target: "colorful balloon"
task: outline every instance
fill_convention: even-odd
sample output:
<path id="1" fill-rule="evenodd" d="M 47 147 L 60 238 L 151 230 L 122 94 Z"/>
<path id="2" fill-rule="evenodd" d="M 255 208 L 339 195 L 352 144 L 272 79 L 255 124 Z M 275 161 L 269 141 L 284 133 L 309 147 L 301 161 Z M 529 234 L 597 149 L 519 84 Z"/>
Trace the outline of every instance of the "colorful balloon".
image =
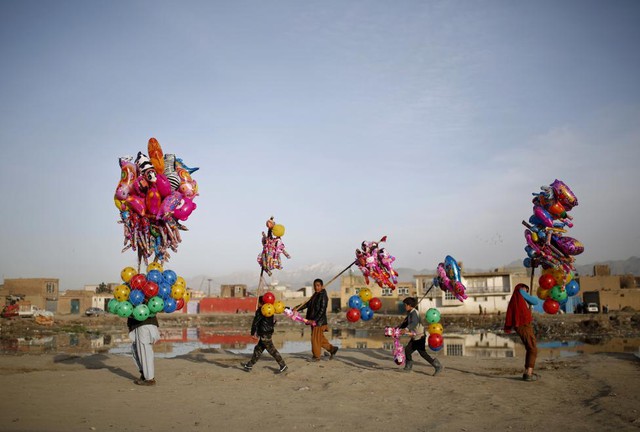
<path id="1" fill-rule="evenodd" d="M 547 290 L 548 290 L 557 285 L 558 282 L 556 280 L 551 274 L 544 274 L 540 276 L 539 280 L 539 284 L 542 289 Z"/>
<path id="2" fill-rule="evenodd" d="M 269 303 L 265 303 L 261 308 L 261 313 L 266 317 L 270 317 L 274 315 L 275 313 L 275 309 L 273 304 Z"/>
<path id="3" fill-rule="evenodd" d="M 171 297 L 175 299 L 176 300 L 182 300 L 183 296 L 184 296 L 185 290 L 182 286 L 173 284 L 175 285 L 171 288 Z"/>
<path id="4" fill-rule="evenodd" d="M 566 293 L 569 297 L 574 296 L 579 292 L 580 288 L 578 282 L 574 280 L 571 280 L 565 287 L 565 291 Z"/>
<path id="5" fill-rule="evenodd" d="M 121 272 L 121 277 L 122 279 L 125 283 L 130 282 L 131 278 L 137 274 L 136 270 L 132 267 L 125 267 Z"/>
<path id="6" fill-rule="evenodd" d="M 123 318 L 127 318 L 131 315 L 134 310 L 133 306 L 130 302 L 126 301 L 120 302 L 117 308 L 116 313 Z"/>
<path id="7" fill-rule="evenodd" d="M 170 285 L 172 285 L 176 282 L 177 278 L 177 277 L 176 273 L 172 270 L 165 270 L 163 273 L 163 277 L 166 282 Z"/>
<path id="8" fill-rule="evenodd" d="M 147 303 L 150 313 L 157 313 L 163 310 L 164 308 L 164 303 L 163 299 L 157 296 L 154 296 L 149 299 Z"/>
<path id="9" fill-rule="evenodd" d="M 262 296 L 263 298 L 263 302 L 266 304 L 272 304 L 274 303 L 276 299 L 274 294 L 271 292 L 267 292 Z"/>
<path id="10" fill-rule="evenodd" d="M 544 302 L 543 304 L 543 308 L 546 313 L 551 314 L 555 314 L 559 311 L 560 307 L 560 303 L 556 301 L 551 298 L 547 298 Z"/>
<path id="11" fill-rule="evenodd" d="M 356 308 L 351 308 L 347 311 L 346 316 L 348 321 L 351 322 L 355 322 L 359 320 L 360 318 L 361 312 L 360 314 L 360 309 Z"/>
<path id="12" fill-rule="evenodd" d="M 131 278 L 129 283 L 132 289 L 135 289 L 142 290 L 145 285 L 146 285 L 147 281 L 146 276 L 143 274 L 137 274 Z"/>
<path id="13" fill-rule="evenodd" d="M 372 293 L 370 289 L 368 288 L 362 288 L 359 293 L 359 297 L 361 298 L 363 302 L 368 302 L 372 297 Z"/>
<path id="14" fill-rule="evenodd" d="M 429 334 L 442 334 L 443 332 L 443 328 L 442 324 L 438 323 L 433 323 L 428 326 L 427 330 Z"/>
<path id="15" fill-rule="evenodd" d="M 150 298 L 158 295 L 159 288 L 157 283 L 150 281 L 148 281 L 144 286 L 142 289 L 143 294 L 144 293 L 145 297 L 149 299 Z"/>
<path id="16" fill-rule="evenodd" d="M 372 319 L 374 315 L 374 313 L 371 309 L 371 308 L 367 306 L 360 308 L 360 318 L 364 321 L 368 321 Z"/>
<path id="17" fill-rule="evenodd" d="M 549 292 L 549 297 L 558 302 L 561 302 L 567 299 L 567 294 L 563 287 L 559 286 L 554 286 Z"/>
<path id="18" fill-rule="evenodd" d="M 124 302 L 124 301 L 128 300 L 130 293 L 130 289 L 128 286 L 124 285 L 118 285 L 114 290 L 113 294 L 115 299 L 120 302 Z"/>
<path id="19" fill-rule="evenodd" d="M 429 348 L 435 351 L 443 345 L 443 340 L 444 340 L 442 335 L 437 333 L 433 333 L 427 338 Z"/>
<path id="20" fill-rule="evenodd" d="M 119 303 L 117 299 L 113 298 L 111 299 L 110 299 L 107 305 L 107 309 L 109 313 L 114 314 L 118 313 L 117 312 L 117 309 L 119 305 Z"/>
<path id="21" fill-rule="evenodd" d="M 166 313 L 171 313 L 175 311 L 177 306 L 176 301 L 176 300 L 170 297 L 163 299 L 164 303 L 163 311 Z"/>
<path id="22" fill-rule="evenodd" d="M 279 224 L 275 224 L 273 228 L 272 232 L 275 237 L 282 237 L 285 233 L 285 228 L 283 225 Z"/>
<path id="23" fill-rule="evenodd" d="M 362 306 L 362 300 L 359 295 L 354 295 L 349 298 L 348 303 L 349 308 L 356 308 L 360 309 Z"/>
<path id="24" fill-rule="evenodd" d="M 274 309 L 276 314 L 281 314 L 283 313 L 285 309 L 285 305 L 284 302 L 280 301 L 275 301 L 273 305 L 274 305 Z"/>
<path id="25" fill-rule="evenodd" d="M 144 302 L 145 298 L 145 297 L 144 293 L 140 290 L 132 290 L 129 295 L 129 302 L 134 306 L 136 306 Z"/>
<path id="26" fill-rule="evenodd" d="M 369 307 L 374 311 L 378 311 L 382 306 L 382 302 L 379 298 L 375 297 L 369 301 Z"/>
<path id="27" fill-rule="evenodd" d="M 140 321 L 144 321 L 145 320 L 149 317 L 150 313 L 148 306 L 144 304 L 141 304 L 133 308 L 133 316 L 136 320 Z"/>
<path id="28" fill-rule="evenodd" d="M 425 315 L 425 317 L 426 321 L 430 324 L 437 323 L 440 321 L 441 315 L 437 308 L 431 308 L 429 309 L 428 309 Z"/>

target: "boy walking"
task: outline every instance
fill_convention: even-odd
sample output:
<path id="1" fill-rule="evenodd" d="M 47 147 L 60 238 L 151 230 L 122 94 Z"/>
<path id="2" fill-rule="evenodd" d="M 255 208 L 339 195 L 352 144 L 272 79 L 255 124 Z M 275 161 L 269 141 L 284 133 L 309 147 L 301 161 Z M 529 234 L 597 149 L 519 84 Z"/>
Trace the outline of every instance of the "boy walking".
<path id="1" fill-rule="evenodd" d="M 253 355 L 249 362 L 242 365 L 245 371 L 250 372 L 255 364 L 259 359 L 265 349 L 277 362 L 279 366 L 278 374 L 285 372 L 288 368 L 281 356 L 273 344 L 272 337 L 274 331 L 275 321 L 273 316 L 269 317 L 265 317 L 261 311 L 261 307 L 265 304 L 261 295 L 258 300 L 258 307 L 255 314 L 251 329 L 251 336 L 259 336 L 259 341 L 254 348 Z"/>
<path id="2" fill-rule="evenodd" d="M 438 375 L 443 369 L 443 367 L 437 358 L 431 357 L 426 351 L 426 338 L 425 329 L 422 323 L 417 308 L 418 300 L 414 297 L 408 297 L 403 300 L 407 316 L 399 328 L 404 329 L 404 334 L 411 334 L 411 339 L 405 347 L 405 353 L 406 361 L 404 369 L 405 372 L 410 372 L 413 366 L 412 353 L 415 351 L 430 364 L 435 368 L 434 376 Z"/>

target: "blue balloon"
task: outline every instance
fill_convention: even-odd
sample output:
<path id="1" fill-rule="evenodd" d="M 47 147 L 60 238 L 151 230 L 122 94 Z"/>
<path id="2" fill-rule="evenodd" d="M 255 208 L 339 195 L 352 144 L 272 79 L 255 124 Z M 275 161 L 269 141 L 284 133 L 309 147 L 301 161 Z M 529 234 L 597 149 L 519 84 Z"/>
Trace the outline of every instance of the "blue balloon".
<path id="1" fill-rule="evenodd" d="M 368 321 L 373 318 L 374 314 L 373 310 L 370 307 L 366 306 L 360 309 L 361 316 L 359 317 L 364 321 Z"/>
<path id="2" fill-rule="evenodd" d="M 443 348 L 444 344 L 436 348 L 431 348 L 433 347 L 429 346 L 430 349 L 435 352 L 439 351 Z"/>
<path id="3" fill-rule="evenodd" d="M 158 296 L 165 300 L 170 297 L 171 293 L 171 285 L 164 281 L 159 284 L 158 288 Z"/>
<path id="4" fill-rule="evenodd" d="M 450 280 L 454 280 L 460 282 L 461 280 L 460 270 L 459 266 L 457 262 L 454 258 L 449 255 L 445 257 L 444 265 L 446 273 Z"/>
<path id="5" fill-rule="evenodd" d="M 528 257 L 523 260 L 523 266 L 527 268 L 531 268 L 531 258 Z"/>
<path id="6" fill-rule="evenodd" d="M 171 313 L 175 311 L 177 306 L 176 303 L 175 299 L 174 299 L 170 297 L 164 300 L 164 306 L 163 311 L 166 313 Z"/>
<path id="7" fill-rule="evenodd" d="M 362 300 L 358 295 L 354 295 L 350 297 L 348 301 L 349 308 L 353 308 L 360 309 L 362 306 Z"/>
<path id="8" fill-rule="evenodd" d="M 577 294 L 579 292 L 580 288 L 578 282 L 574 280 L 572 280 L 565 286 L 565 290 L 568 296 L 573 296 Z"/>
<path id="9" fill-rule="evenodd" d="M 134 306 L 136 306 L 140 304 L 145 300 L 145 296 L 143 292 L 139 290 L 132 290 L 130 293 L 129 298 L 129 302 Z"/>
<path id="10" fill-rule="evenodd" d="M 159 284 L 164 280 L 163 275 L 160 271 L 156 270 L 152 270 L 147 273 L 147 280 L 153 282 L 157 284 Z"/>
<path id="11" fill-rule="evenodd" d="M 164 280 L 170 285 L 172 285 L 176 282 L 177 278 L 177 274 L 174 271 L 170 270 L 165 270 L 163 273 Z"/>

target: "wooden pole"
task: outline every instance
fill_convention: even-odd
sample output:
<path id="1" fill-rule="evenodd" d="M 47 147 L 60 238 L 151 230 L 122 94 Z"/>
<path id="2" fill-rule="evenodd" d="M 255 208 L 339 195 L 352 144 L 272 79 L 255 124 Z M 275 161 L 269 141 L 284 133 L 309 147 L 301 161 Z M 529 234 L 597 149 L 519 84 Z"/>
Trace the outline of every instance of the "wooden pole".
<path id="1" fill-rule="evenodd" d="M 357 261 L 355 260 L 343 270 L 331 279 L 326 283 L 323 285 L 326 287 L 336 280 L 337 278 L 353 266 Z"/>

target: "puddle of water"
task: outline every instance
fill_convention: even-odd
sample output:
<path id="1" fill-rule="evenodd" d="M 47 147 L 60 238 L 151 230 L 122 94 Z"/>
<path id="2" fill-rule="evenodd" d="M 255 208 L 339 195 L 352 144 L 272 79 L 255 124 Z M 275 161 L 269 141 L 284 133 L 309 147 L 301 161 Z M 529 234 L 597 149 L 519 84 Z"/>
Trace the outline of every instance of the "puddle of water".
<path id="1" fill-rule="evenodd" d="M 81 334 L 60 334 L 39 338 L 19 338 L 0 340 L 0 354 L 25 353 L 31 354 L 48 353 L 66 353 L 85 354 L 103 352 L 119 355 L 131 355 L 131 344 L 127 331 L 103 335 Z M 161 328 L 161 341 L 154 346 L 156 356 L 162 358 L 170 358 L 186 354 L 199 349 L 228 351 L 239 354 L 251 354 L 256 341 L 245 330 L 204 327 L 194 328 Z M 444 334 L 444 347 L 437 355 L 485 358 L 507 358 L 524 356 L 524 348 L 516 336 L 506 336 L 487 332 L 470 334 Z M 588 353 L 616 352 L 640 354 L 640 338 L 609 338 L 583 341 L 546 341 L 538 343 L 539 358 L 562 358 Z M 334 329 L 326 335 L 331 343 L 344 349 L 372 349 L 388 351 L 391 355 L 394 340 L 384 336 L 381 330 Z M 310 352 L 310 331 L 303 327 L 299 330 L 289 330 L 275 333 L 273 339 L 275 346 L 280 352 L 285 354 Z M 402 342 L 407 343 L 403 337 Z"/>

